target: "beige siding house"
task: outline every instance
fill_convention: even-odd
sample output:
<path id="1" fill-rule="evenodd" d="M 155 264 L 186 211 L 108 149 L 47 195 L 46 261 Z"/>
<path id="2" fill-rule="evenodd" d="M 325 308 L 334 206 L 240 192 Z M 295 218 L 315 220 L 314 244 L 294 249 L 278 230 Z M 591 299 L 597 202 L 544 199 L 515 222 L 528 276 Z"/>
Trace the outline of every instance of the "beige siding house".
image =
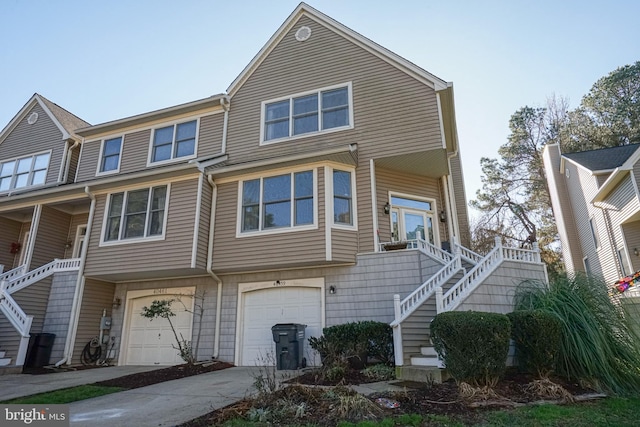
<path id="1" fill-rule="evenodd" d="M 547 278 L 538 251 L 497 247 L 485 256 L 468 251 L 468 220 L 456 126 L 453 86 L 302 2 L 224 93 L 196 101 L 92 126 L 82 122 L 66 128 L 74 116 L 36 94 L 0 135 L 0 162 L 4 163 L 45 154 L 49 160 L 45 180 L 37 167 L 29 168 L 30 185 L 16 187 L 21 175 L 13 169 L 0 194 L 0 247 L 12 248 L 9 254 L 0 252 L 2 294 L 0 324 L 0 346 L 12 366 L 24 365 L 30 336 L 46 332 L 56 335 L 49 363 L 78 364 L 100 346 L 99 361 L 121 364 L 169 365 L 179 363 L 169 324 L 141 317 L 142 309 L 158 299 L 171 299 L 180 333 L 198 347 L 196 357 L 201 360 L 215 358 L 246 366 L 264 362 L 264 355 L 275 351 L 270 328 L 277 323 L 306 324 L 306 336 L 319 336 L 325 326 L 360 320 L 378 320 L 393 325 L 397 366 L 404 367 L 402 376 L 412 376 L 411 366 L 438 365 L 429 348 L 428 323 L 439 311 L 471 309 L 510 312 L 512 290 L 522 280 Z M 28 131 L 38 135 L 30 150 L 19 151 Z M 319 357 L 304 343 L 304 355 L 308 364 L 319 364 Z"/>

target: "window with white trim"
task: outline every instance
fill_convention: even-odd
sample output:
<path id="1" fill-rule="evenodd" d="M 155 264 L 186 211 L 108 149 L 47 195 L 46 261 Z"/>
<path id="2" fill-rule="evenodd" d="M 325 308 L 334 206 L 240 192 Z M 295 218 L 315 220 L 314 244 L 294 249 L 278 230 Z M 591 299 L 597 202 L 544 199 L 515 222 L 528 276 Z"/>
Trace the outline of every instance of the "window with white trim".
<path id="1" fill-rule="evenodd" d="M 151 163 L 166 161 L 178 158 L 192 156 L 195 154 L 195 150 L 198 120 L 191 121 L 155 129 L 153 135 L 151 158 Z"/>
<path id="2" fill-rule="evenodd" d="M 120 166 L 120 162 L 122 145 L 122 137 L 108 139 L 103 141 L 102 144 L 100 164 L 99 173 L 117 172 Z"/>
<path id="3" fill-rule="evenodd" d="M 351 124 L 351 118 L 350 85 L 345 86 L 323 89 L 314 92 L 275 101 L 264 103 L 263 120 L 263 129 L 262 141 L 268 141 L 282 139 L 295 136 L 343 128 L 349 128 Z"/>
<path id="4" fill-rule="evenodd" d="M 241 183 L 241 223 L 240 230 L 244 233 L 314 225 L 315 220 L 314 205 L 314 197 L 315 179 L 313 171 L 310 170 L 248 180 Z"/>
<path id="5" fill-rule="evenodd" d="M 161 237 L 164 233 L 165 214 L 168 200 L 167 193 L 167 185 L 152 187 L 110 194 L 106 214 L 106 221 L 103 241 L 108 242 L 157 237 Z"/>
<path id="6" fill-rule="evenodd" d="M 594 218 L 590 218 L 589 222 L 593 240 L 594 245 L 596 249 L 599 249 L 601 244 L 600 245 L 600 241 L 598 233 L 597 226 L 594 220 Z"/>
<path id="7" fill-rule="evenodd" d="M 333 202 L 334 208 L 334 224 L 353 225 L 353 205 L 352 182 L 352 176 L 350 171 L 333 170 L 333 184 L 334 198 Z"/>
<path id="8" fill-rule="evenodd" d="M 0 192 L 40 185 L 44 185 L 46 181 L 46 177 L 50 161 L 51 153 L 47 152 L 25 157 L 10 160 L 0 163 Z"/>

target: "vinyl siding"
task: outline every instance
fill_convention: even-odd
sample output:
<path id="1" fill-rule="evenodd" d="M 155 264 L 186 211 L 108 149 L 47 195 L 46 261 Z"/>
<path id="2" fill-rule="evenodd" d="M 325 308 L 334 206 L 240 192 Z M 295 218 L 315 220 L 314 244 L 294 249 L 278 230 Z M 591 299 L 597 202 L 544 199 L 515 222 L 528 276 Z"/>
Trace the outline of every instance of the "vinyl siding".
<path id="1" fill-rule="evenodd" d="M 68 214 L 47 206 L 42 206 L 42 210 L 35 238 L 35 242 L 30 269 L 33 269 L 44 265 L 52 261 L 57 258 L 64 258 L 65 248 L 71 220 L 71 216 Z"/>
<path id="2" fill-rule="evenodd" d="M 229 118 L 228 151 L 231 162 L 236 163 L 258 158 L 274 157 L 338 145 L 343 146 L 350 143 L 359 143 L 360 156 L 368 163 L 369 158 L 395 155 L 440 148 L 442 144 L 435 91 L 307 17 L 303 17 L 271 52 L 233 97 Z M 352 81 L 354 121 L 354 129 L 316 135 L 289 141 L 284 141 L 259 147 L 260 136 L 261 102 L 281 97 L 340 84 Z M 312 33 L 311 38 L 302 43 L 295 41 L 294 33 L 302 25 L 310 26 Z M 399 133 L 402 133 L 401 144 L 397 142 Z"/>
<path id="3" fill-rule="evenodd" d="M 619 264 L 617 254 L 617 249 L 624 246 L 624 238 L 620 224 L 628 217 L 634 213 L 640 211 L 640 204 L 637 199 L 634 187 L 630 176 L 626 176 L 625 178 L 603 202 L 601 207 L 605 208 L 603 215 L 609 224 L 609 233 L 607 230 L 606 223 L 602 223 L 606 228 L 600 231 L 603 250 L 600 255 L 603 268 L 603 275 L 606 282 L 611 283 L 619 279 L 622 275 L 622 271 Z"/>
<path id="4" fill-rule="evenodd" d="M 196 257 L 196 268 L 206 269 L 207 264 L 208 248 L 211 214 L 212 188 L 206 180 L 202 180 L 201 188 L 202 187 L 201 195 L 200 218 L 198 228 L 198 243 Z"/>
<path id="5" fill-rule="evenodd" d="M 298 265 L 306 265 L 326 261 L 324 223 L 318 223 L 318 229 L 249 236 L 236 239 L 238 195 L 238 182 L 231 182 L 218 185 L 218 198 L 216 206 L 216 217 L 213 258 L 214 270 L 218 272 L 244 271 L 270 269 Z M 318 172 L 318 197 L 321 201 L 324 196 L 324 182 L 323 173 Z M 321 210 L 324 217 L 324 206 Z"/>
<path id="6" fill-rule="evenodd" d="M 634 249 L 640 250 L 640 221 L 633 221 L 633 222 L 622 225 L 622 229 L 624 236 L 625 240 L 625 244 L 630 261 L 631 272 L 635 272 L 640 270 L 640 258 L 634 254 Z"/>
<path id="7" fill-rule="evenodd" d="M 88 213 L 73 215 L 71 219 L 67 239 L 66 241 L 70 241 L 74 246 L 76 243 L 76 235 L 78 226 L 83 225 L 87 225 L 88 221 Z M 64 258 L 72 258 L 75 249 L 73 246 L 70 248 L 65 250 Z"/>
<path id="8" fill-rule="evenodd" d="M 0 234 L 0 252 L 0 265 L 4 265 L 4 271 L 11 270 L 13 267 L 15 255 L 10 253 L 8 249 L 11 247 L 11 243 L 16 242 L 20 242 L 20 232 L 22 225 L 22 223 L 5 218 L 0 217 L 0 230 L 3 230 Z"/>
<path id="9" fill-rule="evenodd" d="M 453 187 L 460 237 L 460 243 L 466 247 L 470 247 L 470 242 L 471 238 L 469 226 L 469 222 L 467 208 L 467 202 L 464 184 L 464 180 L 461 163 L 461 156 L 459 152 L 458 155 L 450 159 L 451 177 L 453 181 Z"/>
<path id="10" fill-rule="evenodd" d="M 108 316 L 111 312 L 114 293 L 115 285 L 111 283 L 91 280 L 87 279 L 85 282 L 78 323 L 72 358 L 72 364 L 80 363 L 80 358 L 85 345 L 94 337 L 99 336 L 100 320 L 105 309 Z"/>
<path id="11" fill-rule="evenodd" d="M 185 268 L 191 268 L 192 248 L 198 180 L 198 178 L 171 183 L 169 191 L 169 201 L 167 214 L 167 221 L 164 240 L 144 241 L 99 247 L 104 219 L 105 205 L 108 195 L 97 195 L 95 218 L 90 234 L 90 239 L 85 270 L 85 275 L 89 277 L 114 273 L 113 268 L 117 266 L 118 273 L 141 272 L 152 272 L 160 269 L 167 270 Z M 114 193 L 122 190 L 113 189 Z"/>
<path id="12" fill-rule="evenodd" d="M 71 152 L 71 156 L 69 162 L 69 169 L 67 177 L 66 183 L 71 183 L 75 181 L 77 171 L 79 163 L 80 154 L 81 148 L 77 147 Z"/>
<path id="13" fill-rule="evenodd" d="M 37 103 L 30 111 L 26 113 L 25 117 L 0 144 L 0 160 L 30 155 L 44 151 L 52 150 L 46 181 L 47 184 L 56 182 L 58 178 L 60 170 L 62 157 L 64 152 L 65 144 L 62 139 L 62 134 L 58 128 L 50 118 Z M 38 120 L 32 125 L 27 124 L 27 119 L 32 112 L 38 112 Z"/>
<path id="14" fill-rule="evenodd" d="M 124 134 L 121 155 L 120 174 L 131 173 L 147 169 L 147 163 L 151 141 L 152 129 L 145 129 Z M 215 114 L 201 117 L 197 146 L 197 157 L 211 156 L 220 153 L 222 141 L 223 114 Z M 78 176 L 79 181 L 95 179 L 99 161 L 102 138 L 86 142 L 83 146 L 82 158 Z M 106 138 L 120 136 L 116 132 Z M 163 164 L 154 167 L 160 167 L 168 165 Z M 190 120 L 185 118 L 179 122 Z M 159 123 L 157 127 L 163 127 Z"/>
<path id="15" fill-rule="evenodd" d="M 435 211 L 433 220 L 438 229 L 441 242 L 445 240 L 447 235 L 445 224 L 439 221 L 437 212 L 443 208 L 444 204 L 440 195 L 440 185 L 438 179 L 407 174 L 403 174 L 383 168 L 376 168 L 375 174 L 376 176 L 377 210 L 379 226 L 380 242 L 388 242 L 392 240 L 391 235 L 391 220 L 389 215 L 385 215 L 383 209 L 386 202 L 390 201 L 389 196 L 389 192 L 400 193 L 432 199 L 436 201 L 436 206 L 432 207 Z"/>

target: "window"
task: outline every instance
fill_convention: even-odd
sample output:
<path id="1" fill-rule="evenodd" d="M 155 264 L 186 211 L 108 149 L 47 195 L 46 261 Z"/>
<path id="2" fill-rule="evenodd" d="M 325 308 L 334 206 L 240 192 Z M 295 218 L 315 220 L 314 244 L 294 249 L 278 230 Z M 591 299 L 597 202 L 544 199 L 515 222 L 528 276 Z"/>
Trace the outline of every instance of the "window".
<path id="1" fill-rule="evenodd" d="M 593 240 L 596 249 L 600 249 L 600 242 L 597 230 L 597 227 L 595 222 L 593 218 L 590 218 L 589 222 Z"/>
<path id="2" fill-rule="evenodd" d="M 35 155 L 6 161 L 0 164 L 0 192 L 46 184 L 45 183 L 51 153 L 42 153 Z"/>
<path id="3" fill-rule="evenodd" d="M 119 170 L 122 144 L 122 137 L 112 138 L 113 139 L 104 140 L 102 144 L 101 157 L 99 169 L 99 173 L 116 172 Z"/>
<path id="4" fill-rule="evenodd" d="M 195 155 L 195 149 L 197 129 L 197 120 L 178 124 L 156 129 L 154 130 L 151 158 L 151 163 L 159 162 L 184 157 Z"/>
<path id="5" fill-rule="evenodd" d="M 621 276 L 625 276 L 629 274 L 631 274 L 631 270 L 628 265 L 627 263 L 627 259 L 624 248 L 618 248 L 617 253 L 618 261 L 620 266 L 620 270 Z"/>
<path id="6" fill-rule="evenodd" d="M 148 188 L 111 194 L 109 199 L 104 237 L 105 242 L 133 239 L 146 238 L 163 235 L 167 200 L 167 186 L 157 186 L 159 187 Z"/>
<path id="7" fill-rule="evenodd" d="M 334 201 L 334 224 L 353 225 L 352 187 L 351 176 L 351 172 L 337 170 L 333 170 L 333 177 Z"/>
<path id="8" fill-rule="evenodd" d="M 349 86 L 320 90 L 316 92 L 293 97 L 264 104 L 264 129 L 263 140 L 268 141 L 334 129 L 347 127 L 351 125 L 350 96 Z"/>
<path id="9" fill-rule="evenodd" d="M 314 225 L 314 174 L 311 170 L 250 180 L 242 182 L 242 198 L 241 231 L 246 232 Z"/>

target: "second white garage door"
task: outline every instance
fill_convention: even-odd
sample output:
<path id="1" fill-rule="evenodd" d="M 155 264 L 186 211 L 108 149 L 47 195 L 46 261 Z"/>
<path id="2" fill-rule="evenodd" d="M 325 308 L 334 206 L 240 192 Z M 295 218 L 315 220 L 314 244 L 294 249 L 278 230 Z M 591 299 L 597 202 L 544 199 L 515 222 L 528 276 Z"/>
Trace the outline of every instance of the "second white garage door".
<path id="1" fill-rule="evenodd" d="M 319 359 L 311 353 L 307 340 L 309 336 L 318 336 L 322 335 L 321 289 L 312 287 L 283 287 L 256 290 L 244 293 L 243 321 L 240 365 L 245 366 L 258 366 L 265 365 L 269 360 L 274 364 L 275 350 L 275 345 L 273 341 L 271 327 L 279 323 L 298 323 L 307 325 L 304 346 L 304 356 L 309 364 L 319 364 Z"/>

